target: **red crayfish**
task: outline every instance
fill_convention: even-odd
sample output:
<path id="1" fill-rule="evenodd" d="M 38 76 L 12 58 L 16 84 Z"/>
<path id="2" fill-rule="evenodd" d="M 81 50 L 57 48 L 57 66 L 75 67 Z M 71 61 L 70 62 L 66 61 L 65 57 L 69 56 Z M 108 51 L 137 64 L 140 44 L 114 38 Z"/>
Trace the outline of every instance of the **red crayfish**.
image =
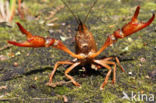
<path id="1" fill-rule="evenodd" d="M 58 61 L 54 66 L 54 68 L 52 72 L 51 73 L 49 81 L 49 85 L 52 84 L 53 77 L 59 65 L 67 64 L 70 65 L 65 71 L 65 76 L 72 81 L 72 82 L 75 86 L 80 87 L 80 84 L 74 80 L 74 78 L 68 73 L 71 71 L 76 67 L 80 65 L 82 66 L 84 65 L 91 64 L 95 66 L 95 67 L 98 66 L 99 67 L 95 69 L 99 69 L 103 67 L 109 70 L 108 71 L 108 72 L 104 81 L 100 87 L 102 90 L 107 83 L 110 75 L 113 70 L 113 77 L 112 82 L 115 83 L 116 81 L 116 63 L 117 63 L 123 72 L 124 72 L 124 68 L 122 67 L 118 58 L 116 57 L 107 57 L 103 59 L 96 59 L 97 56 L 101 53 L 109 46 L 114 43 L 119 39 L 125 38 L 126 37 L 150 25 L 154 19 L 155 18 L 155 14 L 146 22 L 145 23 L 141 22 L 139 22 L 137 18 L 139 13 L 140 7 L 141 6 L 137 6 L 135 13 L 130 22 L 122 27 L 122 28 L 115 31 L 107 37 L 106 41 L 103 45 L 99 50 L 97 50 L 96 43 L 92 34 L 88 29 L 86 25 L 76 16 L 74 15 L 72 11 L 66 3 L 62 0 L 64 3 L 72 13 L 76 20 L 78 24 L 78 26 L 75 38 L 75 44 L 76 53 L 74 53 L 67 48 L 60 40 L 55 40 L 57 39 L 48 37 L 46 38 L 39 36 L 32 35 L 31 33 L 24 29 L 20 23 L 17 23 L 18 26 L 21 32 L 26 35 L 27 39 L 28 40 L 22 43 L 18 43 L 13 41 L 9 41 L 7 42 L 16 46 L 23 47 L 30 47 L 34 48 L 45 47 L 53 47 L 57 49 L 59 49 L 67 53 L 74 58 L 78 59 L 75 61 Z M 116 62 L 115 62 L 111 60 L 115 59 Z M 112 65 L 113 67 L 110 66 Z"/>

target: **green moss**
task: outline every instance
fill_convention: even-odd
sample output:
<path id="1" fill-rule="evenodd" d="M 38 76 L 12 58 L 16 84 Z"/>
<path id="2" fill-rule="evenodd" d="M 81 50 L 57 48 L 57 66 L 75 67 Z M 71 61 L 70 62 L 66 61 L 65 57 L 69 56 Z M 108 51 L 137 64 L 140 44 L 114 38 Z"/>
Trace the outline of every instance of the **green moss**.
<path id="1" fill-rule="evenodd" d="M 70 89 L 68 87 L 64 86 L 60 87 L 56 87 L 54 91 L 59 94 L 62 95 L 66 94 L 66 93 L 70 92 Z"/>
<path id="2" fill-rule="evenodd" d="M 131 8 L 121 8 L 119 9 L 122 15 L 123 12 L 124 16 L 126 14 L 130 14 L 129 9 Z"/>
<path id="3" fill-rule="evenodd" d="M 151 10 L 156 10 L 156 3 L 152 2 L 145 2 L 144 6 L 142 7 L 147 9 L 150 10 L 153 9 Z"/>
<path id="4" fill-rule="evenodd" d="M 102 93 L 103 99 L 103 103 L 107 103 L 112 102 L 113 103 L 114 102 L 115 103 L 115 99 L 117 98 L 115 94 L 111 93 L 110 92 L 106 90 L 107 91 Z"/>

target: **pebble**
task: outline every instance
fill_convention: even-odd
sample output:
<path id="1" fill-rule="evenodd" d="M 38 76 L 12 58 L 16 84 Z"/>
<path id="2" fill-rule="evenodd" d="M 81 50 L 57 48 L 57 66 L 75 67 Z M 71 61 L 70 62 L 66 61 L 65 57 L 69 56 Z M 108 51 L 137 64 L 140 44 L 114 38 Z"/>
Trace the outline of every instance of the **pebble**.
<path id="1" fill-rule="evenodd" d="M 15 61 L 13 64 L 14 67 L 17 67 L 18 65 L 17 61 L 16 63 Z"/>
<path id="2" fill-rule="evenodd" d="M 129 75 L 132 75 L 132 72 L 128 72 Z"/>
<path id="3" fill-rule="evenodd" d="M 146 60 L 146 59 L 142 57 L 143 58 L 140 58 L 141 63 L 142 62 L 145 62 Z"/>

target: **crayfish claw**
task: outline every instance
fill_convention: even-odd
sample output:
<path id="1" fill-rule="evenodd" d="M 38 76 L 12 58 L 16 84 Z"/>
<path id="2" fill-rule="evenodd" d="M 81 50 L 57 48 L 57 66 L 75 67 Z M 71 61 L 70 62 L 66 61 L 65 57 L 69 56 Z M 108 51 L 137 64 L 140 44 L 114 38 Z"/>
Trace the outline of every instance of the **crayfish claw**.
<path id="1" fill-rule="evenodd" d="M 154 12 L 153 15 L 147 22 L 143 23 L 144 22 L 139 22 L 137 18 L 139 13 L 140 6 L 139 5 L 136 9 L 136 10 L 133 17 L 132 16 L 132 20 L 127 24 L 122 27 L 121 32 L 122 30 L 123 36 L 118 38 L 122 38 L 130 35 L 140 30 L 141 30 L 151 24 L 155 17 L 155 16 Z M 116 33 L 118 37 L 118 35 L 120 33 Z"/>
<path id="2" fill-rule="evenodd" d="M 132 16 L 132 21 L 138 20 L 137 19 L 139 13 L 140 7 L 141 6 L 137 6 L 136 10 L 133 17 Z"/>
<path id="3" fill-rule="evenodd" d="M 30 43 L 26 41 L 27 42 L 20 43 L 12 41 L 8 41 L 8 43 L 16 46 L 23 47 L 30 47 L 32 45 Z"/>
<path id="4" fill-rule="evenodd" d="M 32 36 L 32 34 L 25 29 L 24 28 L 19 22 L 15 23 L 17 24 L 21 32 L 27 36 L 27 38 L 31 38 Z"/>
<path id="5" fill-rule="evenodd" d="M 155 17 L 155 16 L 154 12 L 152 16 L 145 24 L 144 22 L 145 27 L 151 24 Z"/>

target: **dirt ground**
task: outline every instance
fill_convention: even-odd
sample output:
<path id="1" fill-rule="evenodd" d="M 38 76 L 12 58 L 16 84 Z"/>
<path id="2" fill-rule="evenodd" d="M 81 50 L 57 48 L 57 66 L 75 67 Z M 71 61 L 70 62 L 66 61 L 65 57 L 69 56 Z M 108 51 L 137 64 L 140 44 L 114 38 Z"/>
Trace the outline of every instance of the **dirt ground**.
<path id="1" fill-rule="evenodd" d="M 72 60 L 74 59 L 64 52 L 51 47 L 47 48 L 25 48 L 13 46 L 5 47 L 8 46 L 7 40 L 15 40 L 21 42 L 25 40 L 25 36 L 22 35 L 15 23 L 19 22 L 29 31 L 34 35 L 49 36 L 63 41 L 63 42 L 70 50 L 75 51 L 75 42 L 74 37 L 76 32 L 77 24 L 74 18 L 65 6 L 60 0 L 24 0 L 25 20 L 21 20 L 17 13 L 16 14 L 11 27 L 0 25 L 0 102 L 8 103 L 9 102 L 13 103 L 14 102 L 18 103 L 24 102 L 32 103 L 36 102 L 41 103 L 60 103 L 64 102 L 75 103 L 155 103 L 156 99 L 152 97 L 156 95 L 156 22 L 156 18 L 150 26 L 126 38 L 118 40 L 118 42 L 112 46 L 108 47 L 98 58 L 102 58 L 112 56 L 118 56 L 126 72 L 122 72 L 118 66 L 117 69 L 117 81 L 115 85 L 111 84 L 112 76 L 102 92 L 100 86 L 106 76 L 107 70 L 106 68 L 96 71 L 89 68 L 79 67 L 75 68 L 70 74 L 75 78 L 75 80 L 81 84 L 81 88 L 76 87 L 65 77 L 64 72 L 68 65 L 60 66 L 55 75 L 54 82 L 65 81 L 66 83 L 54 88 L 45 86 L 49 79 L 49 75 L 53 69 L 55 62 L 62 60 Z M 152 15 L 152 13 L 156 13 L 156 0 L 98 0 L 98 1 L 91 12 L 86 23 L 88 27 L 93 34 L 97 43 L 97 47 L 100 48 L 105 41 L 108 35 L 130 21 L 138 4 L 141 8 L 139 16 L 139 21 L 147 21 Z M 65 0 L 76 16 L 77 14 L 83 21 L 90 7 L 93 3 L 93 0 Z M 124 93 L 128 95 L 130 99 L 123 99 Z M 133 98 L 134 94 L 137 97 Z"/>

